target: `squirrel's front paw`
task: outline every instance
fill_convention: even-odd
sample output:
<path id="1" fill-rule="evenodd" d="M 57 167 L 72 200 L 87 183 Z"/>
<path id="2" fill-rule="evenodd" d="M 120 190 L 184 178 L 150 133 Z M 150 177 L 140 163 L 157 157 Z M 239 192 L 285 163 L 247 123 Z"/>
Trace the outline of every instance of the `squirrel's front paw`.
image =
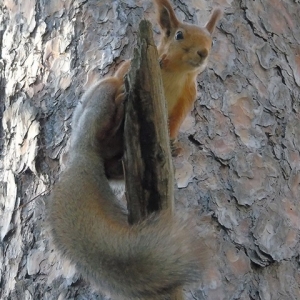
<path id="1" fill-rule="evenodd" d="M 177 139 L 172 139 L 170 140 L 171 152 L 172 156 L 175 157 L 179 156 L 182 152 L 183 151 L 182 146 L 181 148 L 179 141 L 178 143 Z"/>
<path id="2" fill-rule="evenodd" d="M 125 86 L 123 83 L 118 89 L 116 93 L 115 99 L 115 103 L 117 107 L 123 107 L 123 111 L 124 110 L 124 106 L 123 105 L 126 98 L 126 95 Z"/>
<path id="3" fill-rule="evenodd" d="M 118 130 L 123 121 L 124 117 L 124 102 L 126 98 L 125 86 L 123 85 L 121 85 L 117 91 L 115 97 L 114 101 L 116 106 L 116 109 L 114 121 L 114 131 L 111 133 L 113 134 Z"/>
<path id="4" fill-rule="evenodd" d="M 159 59 L 159 64 L 161 69 L 163 69 L 165 66 L 167 61 L 166 57 L 167 59 L 167 54 L 164 54 L 160 56 Z"/>
<path id="5" fill-rule="evenodd" d="M 119 88 L 116 93 L 115 99 L 116 109 L 116 116 L 115 120 L 117 125 L 118 123 L 118 126 L 115 126 L 118 128 L 122 122 L 124 117 L 124 102 L 126 99 L 126 93 L 124 84 L 122 84 Z"/>

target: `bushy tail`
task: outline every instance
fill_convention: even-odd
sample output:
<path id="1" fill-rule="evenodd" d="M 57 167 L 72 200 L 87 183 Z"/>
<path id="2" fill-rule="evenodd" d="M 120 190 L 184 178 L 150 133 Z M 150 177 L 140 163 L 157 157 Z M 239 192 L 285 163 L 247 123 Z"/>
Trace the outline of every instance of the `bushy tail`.
<path id="1" fill-rule="evenodd" d="M 55 188 L 52 194 L 50 213 L 50 220 L 55 244 L 63 254 L 66 257 L 76 264 L 79 271 L 99 288 L 123 299 L 168 299 L 167 295 L 176 288 L 199 280 L 200 276 L 208 261 L 209 252 L 204 241 L 200 241 L 190 223 L 178 215 L 173 216 L 170 212 L 166 211 L 154 214 L 144 221 L 132 226 L 128 225 L 126 215 L 118 205 L 118 201 L 109 187 L 108 181 L 102 177 L 100 186 L 97 172 L 85 171 L 90 168 L 89 162 L 82 157 L 82 167 L 69 169 L 63 174 L 60 182 Z M 72 184 L 74 175 L 77 185 Z M 83 173 L 84 178 L 77 178 Z M 97 170 L 100 166 L 96 165 Z"/>
<path id="2" fill-rule="evenodd" d="M 183 220 L 178 217 L 171 218 L 168 212 L 164 212 L 157 215 L 154 215 L 144 222 L 124 230 L 122 237 L 111 236 L 112 242 L 110 250 L 107 256 L 111 258 L 111 262 L 106 266 L 105 275 L 108 290 L 113 291 L 117 294 L 128 297 L 128 299 L 166 299 L 170 292 L 179 287 L 199 280 L 204 268 L 208 261 L 208 252 L 205 243 L 201 243 L 193 233 L 192 228 Z M 100 278 L 96 279 L 96 282 L 103 280 L 102 273 Z M 109 244 L 111 241 L 103 241 Z"/>
<path id="3" fill-rule="evenodd" d="M 55 245 L 63 255 L 76 264 L 79 271 L 99 288 L 108 291 L 119 299 L 168 299 L 167 295 L 176 288 L 199 279 L 201 272 L 208 260 L 208 253 L 205 243 L 200 241 L 193 232 L 193 226 L 181 216 L 175 216 L 168 212 L 163 212 L 151 216 L 146 220 L 138 224 L 130 226 L 127 221 L 127 215 L 122 209 L 108 182 L 104 166 L 105 160 L 113 155 L 113 144 L 115 130 L 122 119 L 122 101 L 118 101 L 121 82 L 118 77 L 123 75 L 125 68 L 115 77 L 107 78 L 97 84 L 87 92 L 77 110 L 75 119 L 78 123 L 73 126 L 69 158 L 68 163 L 58 182 L 53 189 L 48 209 L 49 220 Z"/>

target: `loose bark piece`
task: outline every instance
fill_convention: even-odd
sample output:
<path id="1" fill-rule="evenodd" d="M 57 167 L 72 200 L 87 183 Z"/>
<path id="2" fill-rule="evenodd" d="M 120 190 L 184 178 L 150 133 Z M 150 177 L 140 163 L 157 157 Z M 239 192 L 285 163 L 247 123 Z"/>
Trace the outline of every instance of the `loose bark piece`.
<path id="1" fill-rule="evenodd" d="M 126 190 L 130 223 L 135 223 L 143 219 L 150 213 L 164 209 L 169 209 L 172 214 L 174 206 L 173 202 L 174 196 L 174 175 L 169 140 L 166 105 L 159 66 L 157 50 L 153 39 L 151 23 L 144 20 L 140 22 L 138 45 L 134 53 L 134 58 L 131 65 L 131 69 L 126 80 L 126 88 L 128 95 L 128 101 L 126 105 L 125 130 L 125 150 L 124 161 Z M 171 294 L 169 299 L 178 300 L 183 299 L 182 289 L 178 289 Z"/>
<path id="2" fill-rule="evenodd" d="M 126 192 L 128 196 L 129 222 L 134 223 L 144 218 L 150 213 L 166 208 L 173 210 L 173 191 L 174 187 L 173 170 L 167 125 L 167 115 L 161 76 L 159 67 L 157 51 L 152 34 L 152 28 L 150 23 L 146 21 L 141 21 L 139 28 L 139 35 L 138 46 L 134 53 L 134 58 L 126 82 L 126 87 L 128 95 L 128 101 L 126 105 L 125 130 L 125 152 L 124 163 L 126 178 Z"/>

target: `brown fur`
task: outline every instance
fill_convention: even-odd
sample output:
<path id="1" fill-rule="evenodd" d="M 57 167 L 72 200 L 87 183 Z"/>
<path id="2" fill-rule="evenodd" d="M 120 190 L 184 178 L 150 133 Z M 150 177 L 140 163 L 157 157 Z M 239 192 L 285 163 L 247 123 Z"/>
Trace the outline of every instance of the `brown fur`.
<path id="1" fill-rule="evenodd" d="M 199 240 L 190 222 L 185 221 L 181 214 L 173 216 L 168 210 L 151 216 L 143 222 L 130 227 L 127 221 L 127 216 L 112 191 L 105 173 L 105 162 L 113 157 L 117 151 L 111 149 L 112 141 L 119 140 L 119 135 L 123 130 L 120 126 L 123 121 L 123 90 L 119 88 L 121 78 L 111 77 L 103 80 L 86 92 L 80 105 L 76 109 L 72 118 L 78 122 L 73 124 L 73 128 L 67 166 L 53 190 L 48 208 L 50 225 L 54 242 L 62 254 L 73 262 L 84 276 L 102 290 L 108 291 L 117 299 L 168 299 L 169 292 L 183 285 L 199 280 L 202 271 L 208 260 L 208 254 L 207 247 L 204 242 Z"/>
<path id="2" fill-rule="evenodd" d="M 222 15 L 222 11 L 218 8 L 213 11 L 207 24 L 203 27 L 198 26 L 181 22 L 177 18 L 171 5 L 169 0 L 155 0 L 158 22 L 162 30 L 162 36 L 158 48 L 158 52 L 162 75 L 163 83 L 168 110 L 170 139 L 175 140 L 178 135 L 179 129 L 187 114 L 191 110 L 197 94 L 196 79 L 198 74 L 202 72 L 206 67 L 212 44 L 212 35 L 218 22 Z M 183 35 L 183 39 L 178 40 L 174 39 L 179 30 Z M 130 67 L 130 62 L 126 62 L 122 71 L 125 75 L 126 67 Z"/>
<path id="3" fill-rule="evenodd" d="M 170 138 L 176 140 L 179 129 L 186 116 L 191 109 L 196 97 L 197 90 L 196 85 L 196 76 L 205 69 L 207 62 L 208 56 L 211 50 L 212 40 L 212 35 L 217 23 L 222 15 L 221 9 L 215 9 L 212 14 L 206 26 L 204 27 L 183 23 L 178 20 L 170 4 L 169 0 L 155 0 L 158 13 L 158 21 L 163 31 L 163 35 L 158 46 L 158 52 L 161 66 L 163 83 L 168 107 Z M 175 37 L 179 30 L 183 35 L 183 39 L 176 40 Z"/>

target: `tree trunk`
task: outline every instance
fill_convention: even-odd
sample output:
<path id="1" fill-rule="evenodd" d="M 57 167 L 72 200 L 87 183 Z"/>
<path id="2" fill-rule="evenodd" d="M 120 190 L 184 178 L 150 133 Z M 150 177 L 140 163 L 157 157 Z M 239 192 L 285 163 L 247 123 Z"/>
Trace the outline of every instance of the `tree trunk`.
<path id="1" fill-rule="evenodd" d="M 298 203 L 300 178 L 300 30 L 299 25 L 300 5 L 298 1 L 276 0 L 238 1 L 216 1 L 174 0 L 177 16 L 191 23 L 205 24 L 212 6 L 221 5 L 226 11 L 215 33 L 215 40 L 208 68 L 198 78 L 199 95 L 192 112 L 183 125 L 180 140 L 183 146 L 183 154 L 174 160 L 176 185 L 175 194 L 176 209 L 194 211 L 194 218 L 199 220 L 199 236 L 206 230 L 212 234 L 211 247 L 215 259 L 200 286 L 186 292 L 186 299 L 287 299 L 300 299 L 299 246 L 300 208 Z M 116 0 L 112 1 L 73 1 L 5 0 L 0 3 L 0 115 L 2 119 L 0 146 L 1 151 L 0 220 L 0 272 L 1 280 L 0 299 L 104 299 L 88 283 L 83 280 L 72 266 L 58 256 L 49 240 L 49 234 L 45 225 L 45 196 L 58 177 L 64 154 L 67 150 L 71 124 L 71 115 L 83 91 L 99 78 L 111 73 L 123 59 L 131 58 L 139 21 L 146 16 L 155 26 L 155 32 L 159 31 L 151 1 Z M 206 227 L 201 226 L 203 217 L 208 221 Z"/>

